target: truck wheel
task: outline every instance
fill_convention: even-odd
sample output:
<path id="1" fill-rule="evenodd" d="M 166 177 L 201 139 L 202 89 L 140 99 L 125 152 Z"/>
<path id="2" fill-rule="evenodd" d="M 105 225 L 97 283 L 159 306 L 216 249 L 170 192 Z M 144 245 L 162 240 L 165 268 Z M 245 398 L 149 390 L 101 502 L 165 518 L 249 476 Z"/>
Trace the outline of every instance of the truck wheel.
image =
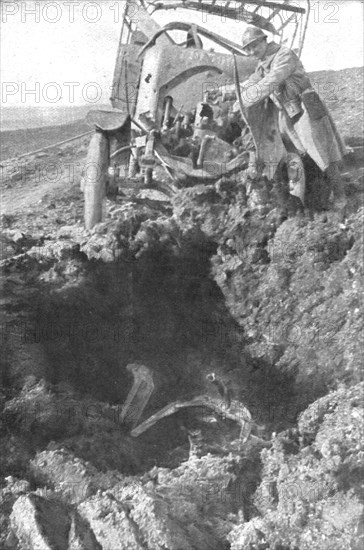
<path id="1" fill-rule="evenodd" d="M 96 224 L 102 221 L 103 217 L 104 202 L 106 195 L 106 183 L 109 160 L 109 144 L 107 136 L 103 133 L 97 131 L 93 136 L 90 142 L 84 172 L 84 213 L 85 225 L 87 229 L 91 229 Z"/>

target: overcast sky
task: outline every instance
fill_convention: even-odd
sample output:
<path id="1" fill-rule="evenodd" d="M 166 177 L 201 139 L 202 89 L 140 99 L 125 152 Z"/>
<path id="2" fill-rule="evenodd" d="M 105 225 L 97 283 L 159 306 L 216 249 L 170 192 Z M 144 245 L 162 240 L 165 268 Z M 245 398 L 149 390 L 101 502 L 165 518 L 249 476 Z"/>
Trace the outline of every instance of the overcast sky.
<path id="1" fill-rule="evenodd" d="M 1 56 L 2 90 L 1 106 L 26 105 L 57 105 L 91 103 L 108 103 L 121 24 L 122 2 L 114 1 L 91 2 L 82 0 L 73 2 L 60 0 L 51 2 L 17 1 L 1 1 Z M 363 66 L 363 1 L 327 1 L 314 2 L 302 57 L 305 67 L 309 71 Z M 226 29 L 229 24 L 229 37 L 239 43 L 244 26 L 241 22 L 227 21 L 220 30 L 226 34 Z M 196 23 L 201 24 L 201 14 L 195 13 Z M 172 20 L 179 19 L 174 12 Z"/>

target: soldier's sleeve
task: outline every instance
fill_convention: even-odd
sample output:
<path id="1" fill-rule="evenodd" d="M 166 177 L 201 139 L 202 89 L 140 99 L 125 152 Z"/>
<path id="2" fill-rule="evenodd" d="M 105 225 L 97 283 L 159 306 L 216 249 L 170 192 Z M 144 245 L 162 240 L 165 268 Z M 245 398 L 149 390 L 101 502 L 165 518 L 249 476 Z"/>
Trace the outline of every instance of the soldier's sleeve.
<path id="1" fill-rule="evenodd" d="M 261 80 L 262 78 L 258 72 L 255 72 L 250 75 L 249 79 L 245 81 L 240 83 L 241 92 L 243 93 L 243 91 Z M 232 84 L 225 87 L 225 92 L 221 95 L 223 95 L 223 101 L 229 101 L 237 99 L 235 87 L 235 84 Z"/>
<path id="2" fill-rule="evenodd" d="M 286 80 L 295 70 L 296 66 L 296 56 L 291 50 L 281 48 L 277 53 L 272 63 L 270 72 L 259 81 L 254 84 L 254 86 L 250 86 L 250 89 L 245 89 L 243 95 L 243 102 L 246 107 L 251 106 L 263 100 L 276 90 L 277 90 L 279 84 Z"/>
<path id="3" fill-rule="evenodd" d="M 251 74 L 247 80 L 240 85 L 244 87 L 246 86 L 257 83 L 258 82 L 263 79 L 262 78 L 262 77 L 258 71 L 255 71 L 255 72 Z"/>

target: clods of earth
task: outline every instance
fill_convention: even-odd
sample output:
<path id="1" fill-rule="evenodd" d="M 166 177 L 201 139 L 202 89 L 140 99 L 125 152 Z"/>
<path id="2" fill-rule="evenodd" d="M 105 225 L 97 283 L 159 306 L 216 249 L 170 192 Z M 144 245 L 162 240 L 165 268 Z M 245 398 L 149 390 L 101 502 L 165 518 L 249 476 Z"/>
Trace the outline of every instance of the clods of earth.
<path id="1" fill-rule="evenodd" d="M 362 302 L 364 185 L 362 160 L 350 156 L 342 168 L 347 200 L 346 211 L 312 209 L 304 213 L 292 212 L 272 190 L 265 190 L 265 209 L 245 197 L 234 180 L 180 189 L 170 198 L 155 190 L 130 191 L 108 203 L 105 221 L 87 232 L 82 224 L 83 198 L 78 184 L 88 148 L 86 140 L 7 164 L 2 181 L 5 210 L 2 215 L 2 345 L 0 409 L 0 547 L 5 549 L 84 550 L 335 550 L 363 548 L 364 539 L 363 474 L 363 306 Z M 125 422 L 125 406 L 134 382 L 130 365 L 147 366 L 154 384 L 144 401 L 137 422 L 142 422 L 172 403 L 188 402 L 200 396 L 240 403 L 252 414 L 251 435 L 242 445 L 238 424 L 226 415 L 196 408 L 178 408 L 138 435 L 133 435 L 133 419 Z M 342 113 L 338 127 L 357 144 L 362 137 Z"/>

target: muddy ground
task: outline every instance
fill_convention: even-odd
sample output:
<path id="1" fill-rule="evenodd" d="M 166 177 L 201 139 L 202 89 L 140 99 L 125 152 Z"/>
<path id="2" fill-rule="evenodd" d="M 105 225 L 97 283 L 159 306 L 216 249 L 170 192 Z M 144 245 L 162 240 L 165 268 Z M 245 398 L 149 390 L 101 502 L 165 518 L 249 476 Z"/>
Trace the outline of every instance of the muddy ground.
<path id="1" fill-rule="evenodd" d="M 342 168 L 347 204 L 345 213 L 315 209 L 302 215 L 295 214 L 273 193 L 265 194 L 265 213 L 236 190 L 235 182 L 181 189 L 169 199 L 155 191 L 128 192 L 107 204 L 107 220 L 89 232 L 83 228 L 83 199 L 79 184 L 89 138 L 2 165 L 2 355 L 1 372 L 0 549 L 211 550 L 337 550 L 362 548 L 364 532 L 363 482 L 363 305 L 362 301 L 364 181 L 363 160 L 356 152 L 348 156 Z M 206 376 L 214 371 L 231 402 L 241 402 L 252 414 L 252 435 L 242 447 L 238 423 L 204 408 L 178 411 L 135 438 L 121 408 L 133 384 L 129 364 L 145 364 L 153 373 L 154 390 L 141 416 L 141 422 L 174 400 L 189 400 L 201 394 L 222 401 L 217 387 Z M 351 145 L 363 144 L 363 110 L 356 84 L 362 77 L 362 69 L 352 69 L 331 74 L 337 99 L 329 105 L 346 140 Z"/>

